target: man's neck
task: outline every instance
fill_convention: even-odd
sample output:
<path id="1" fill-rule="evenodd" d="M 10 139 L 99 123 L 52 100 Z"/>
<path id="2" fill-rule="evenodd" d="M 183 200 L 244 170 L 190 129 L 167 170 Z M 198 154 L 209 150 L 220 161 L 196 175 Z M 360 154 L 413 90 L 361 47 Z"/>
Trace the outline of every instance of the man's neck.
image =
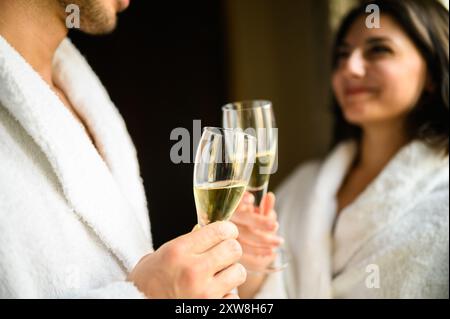
<path id="1" fill-rule="evenodd" d="M 4 37 L 25 59 L 42 77 L 49 85 L 53 86 L 52 75 L 52 62 L 55 51 L 67 34 L 67 29 L 64 23 L 63 11 L 56 0 L 16 0 L 12 1 L 0 1 L 0 35 Z"/>

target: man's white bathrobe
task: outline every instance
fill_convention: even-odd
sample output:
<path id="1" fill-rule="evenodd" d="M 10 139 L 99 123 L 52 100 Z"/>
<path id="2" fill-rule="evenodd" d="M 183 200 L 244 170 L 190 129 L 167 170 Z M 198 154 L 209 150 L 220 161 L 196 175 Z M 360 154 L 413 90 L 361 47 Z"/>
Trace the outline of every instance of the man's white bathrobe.
<path id="1" fill-rule="evenodd" d="M 285 238 L 292 259 L 289 267 L 282 272 L 270 275 L 258 294 L 260 298 L 449 298 L 449 167 L 448 156 L 440 155 L 422 142 L 414 141 L 400 150 L 379 175 L 354 202 L 345 208 L 336 220 L 336 194 L 355 156 L 356 150 L 355 143 L 349 142 L 339 144 L 324 162 L 311 162 L 300 167 L 281 187 L 277 195 L 278 213 L 280 217 L 280 232 Z"/>
<path id="2" fill-rule="evenodd" d="M 143 296 L 133 284 L 125 281 L 127 274 L 143 255 L 152 251 L 152 245 L 146 201 L 135 150 L 122 119 L 99 80 L 81 55 L 66 38 L 56 52 L 53 67 L 53 75 L 58 86 L 62 88 L 78 112 L 88 125 L 98 147 L 98 152 L 82 127 L 49 87 L 24 59 L 0 35 L 0 298 L 118 297 L 131 298 Z"/>

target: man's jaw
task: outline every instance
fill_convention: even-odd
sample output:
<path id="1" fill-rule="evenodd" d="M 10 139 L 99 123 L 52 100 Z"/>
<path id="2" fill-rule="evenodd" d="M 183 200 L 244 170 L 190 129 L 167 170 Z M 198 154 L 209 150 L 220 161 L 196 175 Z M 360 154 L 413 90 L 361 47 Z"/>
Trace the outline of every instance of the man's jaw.
<path id="1" fill-rule="evenodd" d="M 125 10 L 129 5 L 130 4 L 130 0 L 116 0 L 117 8 L 117 12 L 121 12 Z"/>

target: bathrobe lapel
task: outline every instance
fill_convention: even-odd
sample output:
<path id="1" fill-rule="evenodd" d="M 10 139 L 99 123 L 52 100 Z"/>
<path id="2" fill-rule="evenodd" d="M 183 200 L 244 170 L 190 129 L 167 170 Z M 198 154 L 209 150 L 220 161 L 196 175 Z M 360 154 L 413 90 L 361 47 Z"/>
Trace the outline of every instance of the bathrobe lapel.
<path id="1" fill-rule="evenodd" d="M 68 90 L 68 96 L 74 106 L 92 127 L 93 134 L 104 160 L 99 154 L 82 127 L 45 82 L 19 54 L 0 35 L 0 103 L 10 112 L 46 155 L 58 178 L 65 196 L 74 213 L 94 231 L 101 241 L 122 263 L 127 270 L 131 270 L 143 254 L 151 250 L 151 242 L 147 219 L 143 215 L 145 200 L 139 181 L 137 164 L 133 164 L 134 150 L 125 136 L 123 123 L 119 121 L 117 114 L 108 109 L 109 100 L 105 91 L 85 61 L 68 40 L 64 41 L 55 58 L 56 79 L 63 88 Z M 124 177 L 129 174 L 135 174 L 134 178 Z M 75 84 L 79 81 L 85 85 Z"/>
<path id="2" fill-rule="evenodd" d="M 55 55 L 53 66 L 54 80 L 65 93 L 76 108 L 78 114 L 82 117 L 94 139 L 97 148 L 102 158 L 106 164 L 125 198 L 132 207 L 147 238 L 151 241 L 149 221 L 145 193 L 138 165 L 136 151 L 128 133 L 123 120 L 100 81 L 80 53 L 67 38 L 62 42 Z"/>
<path id="3" fill-rule="evenodd" d="M 295 230 L 299 235 L 299 240 L 296 249 L 301 257 L 298 266 L 302 270 L 298 279 L 300 298 L 330 298 L 332 293 L 331 286 L 332 279 L 331 274 L 332 262 L 331 258 L 332 250 L 332 239 L 331 235 L 336 212 L 336 203 L 335 196 L 354 157 L 355 151 L 355 144 L 351 142 L 340 144 L 330 155 L 321 166 L 318 176 L 312 190 L 306 209 L 302 214 L 303 216 L 300 230 Z"/>

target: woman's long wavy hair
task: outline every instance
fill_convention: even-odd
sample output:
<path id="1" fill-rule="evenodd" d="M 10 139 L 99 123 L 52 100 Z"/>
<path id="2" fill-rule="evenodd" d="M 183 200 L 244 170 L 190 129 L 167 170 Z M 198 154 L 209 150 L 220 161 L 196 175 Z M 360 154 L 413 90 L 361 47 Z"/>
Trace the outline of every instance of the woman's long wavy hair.
<path id="1" fill-rule="evenodd" d="M 419 139 L 448 154 L 449 150 L 449 12 L 442 4 L 435 0 L 378 0 L 374 1 L 364 1 L 347 14 L 338 30 L 332 50 L 332 66 L 335 71 L 338 58 L 338 49 L 355 20 L 365 14 L 365 9 L 368 4 L 376 4 L 380 9 L 381 15 L 388 15 L 398 23 L 413 42 L 426 62 L 428 72 L 434 88 L 431 92 L 424 90 L 418 102 L 408 115 L 406 122 L 407 134 L 410 139 Z M 361 128 L 346 121 L 335 96 L 333 94 L 332 105 L 334 116 L 334 132 L 332 145 L 333 147 L 340 142 L 349 139 L 361 140 Z"/>

